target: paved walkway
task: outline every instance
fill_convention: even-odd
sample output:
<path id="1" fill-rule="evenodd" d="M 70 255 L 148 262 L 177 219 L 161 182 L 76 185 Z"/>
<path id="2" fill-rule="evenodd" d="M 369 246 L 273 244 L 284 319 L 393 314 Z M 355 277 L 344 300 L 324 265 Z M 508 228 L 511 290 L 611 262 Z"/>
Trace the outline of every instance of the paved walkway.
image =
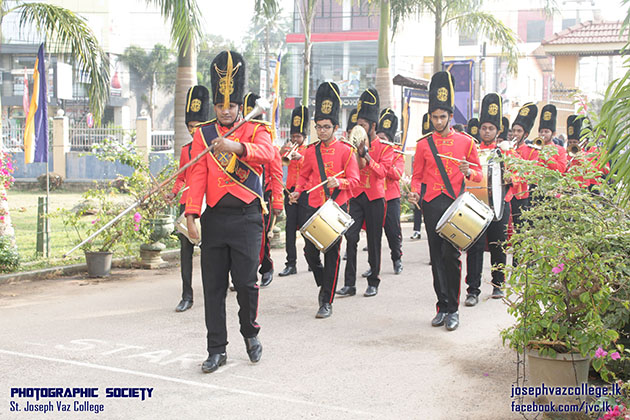
<path id="1" fill-rule="evenodd" d="M 333 317 L 324 320 L 314 319 L 317 308 L 317 288 L 303 258 L 298 261 L 298 275 L 282 278 L 276 276 L 272 284 L 261 292 L 259 316 L 264 353 L 259 365 L 250 364 L 238 330 L 237 307 L 234 292 L 228 295 L 229 344 L 227 365 L 213 374 L 203 375 L 199 366 L 206 356 L 201 284 L 197 260 L 194 275 L 195 304 L 190 311 L 180 314 L 173 312 L 181 293 L 178 267 L 159 271 L 115 270 L 112 278 L 96 281 L 77 276 L 61 279 L 0 285 L 0 317 L 2 325 L 0 352 L 0 418 L 201 419 L 298 419 L 302 418 L 349 419 L 497 419 L 521 418 L 511 412 L 510 390 L 516 374 L 514 352 L 502 346 L 499 330 L 512 322 L 502 302 L 490 299 L 491 285 L 484 283 L 480 304 L 475 308 L 460 307 L 461 328 L 453 332 L 430 327 L 435 302 L 426 240 L 410 242 L 411 224 L 404 224 L 404 273 L 394 276 L 385 239 L 382 280 L 378 296 L 369 299 L 361 296 L 367 282 L 358 279 L 358 294 L 354 297 L 335 300 Z M 99 398 L 89 400 L 93 404 L 103 404 L 104 411 L 97 415 L 84 412 L 61 413 L 55 405 L 53 413 L 10 412 L 12 400 L 22 408 L 35 399 L 11 398 L 10 387 L 99 387 Z M 151 398 L 105 398 L 107 387 L 153 388 Z M 283 268 L 284 250 L 273 250 L 277 272 Z M 367 253 L 359 251 L 359 274 L 367 268 Z M 85 399 L 51 399 L 72 405 Z M 484 276 L 489 279 L 488 254 Z"/>

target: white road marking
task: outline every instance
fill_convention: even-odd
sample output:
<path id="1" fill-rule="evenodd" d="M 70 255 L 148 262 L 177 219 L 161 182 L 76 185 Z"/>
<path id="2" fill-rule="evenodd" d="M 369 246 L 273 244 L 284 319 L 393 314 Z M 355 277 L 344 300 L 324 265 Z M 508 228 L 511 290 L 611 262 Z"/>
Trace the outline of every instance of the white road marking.
<path id="1" fill-rule="evenodd" d="M 161 375 L 97 364 L 49 357 L 0 349 L 0 353 L 15 356 L 33 359 L 66 364 L 83 367 L 120 373 L 156 379 L 193 386 L 212 389 L 266 399 L 311 406 L 337 411 L 367 416 L 372 416 L 372 414 L 362 411 L 355 410 L 342 407 L 293 398 L 283 396 L 243 390 L 237 388 L 227 387 L 200 382 L 182 379 Z"/>

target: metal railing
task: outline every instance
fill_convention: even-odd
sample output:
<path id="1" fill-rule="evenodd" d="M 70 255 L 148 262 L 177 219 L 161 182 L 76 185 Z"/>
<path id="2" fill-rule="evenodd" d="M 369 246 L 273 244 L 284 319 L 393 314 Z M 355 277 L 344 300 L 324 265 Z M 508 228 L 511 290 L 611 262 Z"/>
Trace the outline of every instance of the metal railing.
<path id="1" fill-rule="evenodd" d="M 92 128 L 82 125 L 79 125 L 69 128 L 70 151 L 91 151 L 94 144 L 101 144 L 106 139 L 115 140 L 121 143 L 128 142 L 132 140 L 131 130 L 127 130 L 120 128 Z"/>
<path id="2" fill-rule="evenodd" d="M 151 151 L 165 151 L 172 150 L 174 145 L 174 131 L 170 130 L 171 131 L 153 131 L 151 134 Z"/>
<path id="3" fill-rule="evenodd" d="M 2 134 L 3 150 L 10 152 L 16 152 L 23 151 L 24 141 L 24 127 L 10 127 L 3 125 Z"/>

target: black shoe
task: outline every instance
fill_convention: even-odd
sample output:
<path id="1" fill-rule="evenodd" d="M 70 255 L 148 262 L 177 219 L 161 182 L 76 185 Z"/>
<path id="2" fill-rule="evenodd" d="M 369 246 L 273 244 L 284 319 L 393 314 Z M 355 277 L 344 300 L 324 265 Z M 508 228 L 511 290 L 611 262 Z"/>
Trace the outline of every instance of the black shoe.
<path id="1" fill-rule="evenodd" d="M 345 286 L 340 289 L 335 293 L 341 297 L 347 297 L 354 296 L 356 293 L 356 288 L 354 287 L 349 286 Z"/>
<path id="2" fill-rule="evenodd" d="M 250 338 L 245 338 L 246 347 L 249 358 L 252 363 L 257 363 L 261 359 L 262 351 L 262 345 L 257 337 Z"/>
<path id="3" fill-rule="evenodd" d="M 278 275 L 281 277 L 288 276 L 293 274 L 297 274 L 297 270 L 295 265 L 288 265 L 286 266 L 285 266 L 284 270 L 279 273 Z"/>
<path id="4" fill-rule="evenodd" d="M 502 299 L 505 295 L 501 288 L 493 285 L 493 291 L 491 297 L 494 299 Z"/>
<path id="5" fill-rule="evenodd" d="M 472 307 L 478 304 L 479 300 L 478 296 L 473 294 L 468 294 L 465 300 L 465 306 Z"/>
<path id="6" fill-rule="evenodd" d="M 438 312 L 434 318 L 432 319 L 431 324 L 434 327 L 438 327 L 444 325 L 446 317 L 447 317 L 447 313 L 443 312 Z"/>
<path id="7" fill-rule="evenodd" d="M 365 297 L 371 297 L 376 296 L 378 292 L 378 288 L 375 286 L 368 286 L 364 294 Z"/>
<path id="8" fill-rule="evenodd" d="M 366 278 L 370 276 L 372 272 L 371 269 L 369 269 L 365 271 L 362 275 L 363 278 Z"/>
<path id="9" fill-rule="evenodd" d="M 411 237 L 409 238 L 412 240 L 417 240 L 421 239 L 421 232 L 419 231 L 414 231 Z"/>
<path id="10" fill-rule="evenodd" d="M 225 365 L 227 358 L 226 353 L 219 353 L 217 354 L 210 354 L 206 361 L 203 362 L 202 367 L 202 371 L 205 373 L 211 373 L 217 370 L 221 366 Z"/>
<path id="11" fill-rule="evenodd" d="M 273 278 L 273 270 L 270 271 L 265 273 L 263 273 L 260 284 L 260 287 L 265 287 L 269 285 L 272 282 Z"/>
<path id="12" fill-rule="evenodd" d="M 324 292 L 323 288 L 320 288 L 319 294 L 318 297 L 318 301 L 320 308 L 324 303 Z"/>
<path id="13" fill-rule="evenodd" d="M 458 328 L 459 324 L 459 317 L 458 312 L 454 312 L 447 315 L 445 322 L 446 324 L 446 328 L 448 331 L 452 331 Z"/>
<path id="14" fill-rule="evenodd" d="M 193 301 L 191 300 L 186 300 L 182 299 L 177 306 L 175 310 L 177 312 L 183 312 L 191 308 L 193 304 Z"/>
<path id="15" fill-rule="evenodd" d="M 331 304 L 326 302 L 321 305 L 316 315 L 316 318 L 327 318 L 331 316 L 332 314 L 332 306 Z"/>
<path id="16" fill-rule="evenodd" d="M 393 262 L 394 274 L 398 275 L 398 274 L 402 273 L 403 269 L 403 267 L 402 260 L 400 259 Z"/>

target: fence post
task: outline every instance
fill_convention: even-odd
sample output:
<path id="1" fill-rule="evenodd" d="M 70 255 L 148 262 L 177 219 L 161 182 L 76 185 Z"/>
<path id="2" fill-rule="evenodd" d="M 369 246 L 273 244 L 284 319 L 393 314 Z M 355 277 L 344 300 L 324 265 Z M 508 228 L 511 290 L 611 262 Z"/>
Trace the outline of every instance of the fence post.
<path id="1" fill-rule="evenodd" d="M 64 116 L 64 111 L 60 108 L 53 120 L 52 144 L 53 148 L 53 165 L 54 171 L 65 179 L 67 178 L 66 167 L 66 153 L 70 152 L 69 131 L 69 127 L 68 118 Z"/>
<path id="2" fill-rule="evenodd" d="M 151 151 L 151 118 L 147 114 L 146 110 L 142 110 L 141 115 L 137 118 L 136 123 L 136 146 L 138 151 L 144 158 L 145 162 L 149 162 L 149 154 Z"/>
<path id="3" fill-rule="evenodd" d="M 47 258 L 50 257 L 50 227 L 48 217 L 49 217 L 48 206 L 48 197 L 44 196 L 40 196 L 38 199 L 37 228 L 36 241 L 36 254 Z"/>

